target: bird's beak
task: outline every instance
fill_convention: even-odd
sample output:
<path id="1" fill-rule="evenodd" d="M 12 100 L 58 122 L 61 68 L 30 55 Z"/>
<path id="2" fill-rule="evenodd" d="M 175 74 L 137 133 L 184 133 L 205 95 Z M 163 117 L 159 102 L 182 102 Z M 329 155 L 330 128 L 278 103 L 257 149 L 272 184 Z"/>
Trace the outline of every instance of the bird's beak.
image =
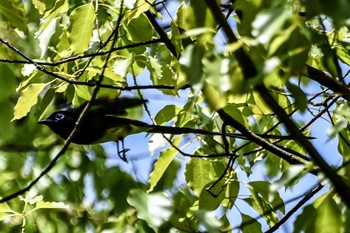
<path id="1" fill-rule="evenodd" d="M 40 120 L 38 123 L 38 124 L 42 124 L 47 125 L 53 122 L 51 119 L 42 119 L 44 120 Z"/>

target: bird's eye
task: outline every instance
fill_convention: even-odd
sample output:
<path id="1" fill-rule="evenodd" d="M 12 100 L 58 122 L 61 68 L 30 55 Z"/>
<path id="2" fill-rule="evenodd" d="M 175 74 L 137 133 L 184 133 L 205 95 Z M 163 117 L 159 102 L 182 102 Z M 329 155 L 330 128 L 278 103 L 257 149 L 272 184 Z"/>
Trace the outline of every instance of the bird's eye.
<path id="1" fill-rule="evenodd" d="M 55 116 L 55 120 L 61 120 L 65 117 L 64 114 L 60 113 L 57 113 Z"/>

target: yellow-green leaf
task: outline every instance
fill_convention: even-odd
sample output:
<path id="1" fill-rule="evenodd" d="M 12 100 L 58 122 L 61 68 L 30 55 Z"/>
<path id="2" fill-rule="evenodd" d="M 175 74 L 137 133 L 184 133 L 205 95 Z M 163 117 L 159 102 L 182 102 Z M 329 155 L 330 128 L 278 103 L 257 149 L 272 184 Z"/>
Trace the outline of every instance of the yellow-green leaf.
<path id="1" fill-rule="evenodd" d="M 11 121 L 15 120 L 20 119 L 28 114 L 31 108 L 37 103 L 39 94 L 41 93 L 47 84 L 43 83 L 33 83 L 35 84 L 31 84 L 24 89 L 21 93 L 21 95 L 18 100 L 16 105 L 14 108 L 14 116 L 12 120 Z"/>
<path id="2" fill-rule="evenodd" d="M 205 83 L 203 90 L 204 97 L 211 109 L 216 110 L 223 108 L 227 103 L 227 100 L 223 93 L 221 93 L 217 90 L 210 84 L 209 83 Z"/>
<path id="3" fill-rule="evenodd" d="M 70 17 L 71 23 L 70 33 L 71 47 L 75 53 L 81 53 L 90 47 L 89 46 L 90 40 L 92 36 L 92 31 L 94 27 L 95 16 L 93 4 L 89 3 L 76 8 L 72 13 Z"/>
<path id="4" fill-rule="evenodd" d="M 70 207 L 62 202 L 50 202 L 40 201 L 36 203 L 35 209 L 67 209 Z"/>
<path id="5" fill-rule="evenodd" d="M 168 149 L 163 151 L 162 151 L 160 156 L 154 165 L 154 168 L 150 175 L 150 181 L 149 179 L 150 186 L 148 192 L 152 192 L 155 187 L 172 161 L 175 157 L 178 152 L 175 148 L 172 147 Z M 175 139 L 174 144 L 174 145 L 178 145 L 181 139 L 181 137 Z"/>

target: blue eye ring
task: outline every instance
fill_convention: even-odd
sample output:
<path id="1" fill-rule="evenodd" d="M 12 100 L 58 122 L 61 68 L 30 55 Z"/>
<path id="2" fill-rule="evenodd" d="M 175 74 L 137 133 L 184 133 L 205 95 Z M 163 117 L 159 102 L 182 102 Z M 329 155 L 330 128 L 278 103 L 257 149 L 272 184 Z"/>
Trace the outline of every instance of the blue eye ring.
<path id="1" fill-rule="evenodd" d="M 65 115 L 61 113 L 57 113 L 55 116 L 55 120 L 59 120 L 57 121 L 64 119 Z"/>

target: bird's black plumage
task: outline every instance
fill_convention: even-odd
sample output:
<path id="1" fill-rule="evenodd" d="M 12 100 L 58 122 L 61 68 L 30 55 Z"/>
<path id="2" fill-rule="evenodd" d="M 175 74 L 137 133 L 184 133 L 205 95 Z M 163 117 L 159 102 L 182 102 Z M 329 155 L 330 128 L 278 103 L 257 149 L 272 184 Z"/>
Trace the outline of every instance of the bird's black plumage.
<path id="1" fill-rule="evenodd" d="M 151 125 L 141 121 L 130 119 L 125 117 L 129 108 L 140 106 L 146 102 L 145 100 L 130 98 L 118 98 L 116 99 L 97 99 L 93 101 L 88 111 L 85 115 L 80 125 L 72 138 L 72 143 L 83 144 L 93 144 L 111 141 L 118 141 L 122 140 L 129 135 L 142 132 L 172 134 L 187 134 L 191 133 L 207 135 L 222 135 L 221 132 L 215 132 L 198 129 L 155 125 Z M 67 139 L 73 130 L 80 115 L 87 103 L 85 103 L 77 108 L 70 106 L 61 109 L 53 113 L 46 119 L 39 121 L 40 124 L 44 124 L 48 126 L 57 134 L 64 139 Z M 268 135 L 259 135 L 265 138 L 286 139 L 292 139 L 288 136 Z M 246 137 L 240 134 L 232 133 L 226 133 L 224 136 L 246 139 Z"/>
<path id="2" fill-rule="evenodd" d="M 130 134 L 138 133 L 147 130 L 150 126 L 143 122 L 125 118 L 124 117 L 127 113 L 126 109 L 139 106 L 146 102 L 144 100 L 128 98 L 119 98 L 117 99 L 97 99 L 93 101 L 90 108 L 84 117 L 77 131 L 72 138 L 72 143 L 83 144 L 92 144 L 110 141 L 116 141 L 121 140 Z M 70 106 L 60 109 L 52 114 L 46 119 L 39 121 L 40 124 L 44 124 L 48 126 L 58 135 L 66 140 L 74 128 L 77 121 L 80 115 L 87 103 L 85 103 L 78 108 Z"/>

